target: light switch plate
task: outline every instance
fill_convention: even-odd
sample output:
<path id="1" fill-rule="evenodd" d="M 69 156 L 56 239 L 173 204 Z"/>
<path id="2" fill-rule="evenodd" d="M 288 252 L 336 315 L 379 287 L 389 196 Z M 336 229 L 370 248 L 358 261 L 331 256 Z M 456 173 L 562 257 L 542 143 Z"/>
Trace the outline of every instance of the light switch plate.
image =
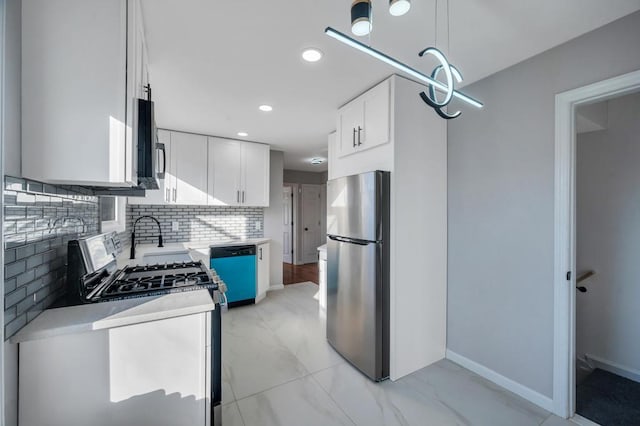
<path id="1" fill-rule="evenodd" d="M 172 231 L 178 231 L 179 229 L 179 222 L 177 221 L 172 221 Z"/>
<path id="2" fill-rule="evenodd" d="M 260 221 L 256 221 L 255 224 L 255 229 L 256 231 L 260 231 L 262 227 Z"/>

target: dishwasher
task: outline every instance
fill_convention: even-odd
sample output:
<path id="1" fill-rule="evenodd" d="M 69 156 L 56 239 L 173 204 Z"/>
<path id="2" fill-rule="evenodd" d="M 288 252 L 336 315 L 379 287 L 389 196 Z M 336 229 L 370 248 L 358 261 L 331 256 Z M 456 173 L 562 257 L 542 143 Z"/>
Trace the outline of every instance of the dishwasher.
<path id="1" fill-rule="evenodd" d="M 231 246 L 211 247 L 210 252 L 210 265 L 226 284 L 227 288 L 226 295 L 228 308 L 255 303 L 256 291 L 256 245 L 235 245 Z"/>

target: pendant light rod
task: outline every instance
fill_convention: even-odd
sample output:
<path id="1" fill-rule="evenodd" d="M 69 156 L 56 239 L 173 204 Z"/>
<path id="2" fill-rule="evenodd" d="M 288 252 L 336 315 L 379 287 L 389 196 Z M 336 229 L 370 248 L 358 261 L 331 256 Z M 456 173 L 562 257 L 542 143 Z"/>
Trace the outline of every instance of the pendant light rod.
<path id="1" fill-rule="evenodd" d="M 446 85 L 395 59 L 354 39 L 336 30 L 331 27 L 327 27 L 324 32 L 329 36 L 341 42 L 373 57 L 392 66 L 398 70 L 407 74 L 429 85 L 434 87 L 439 91 L 443 93 L 447 93 L 449 89 Z M 484 104 L 458 91 L 454 90 L 453 96 L 469 104 L 478 108 L 482 108 Z"/>

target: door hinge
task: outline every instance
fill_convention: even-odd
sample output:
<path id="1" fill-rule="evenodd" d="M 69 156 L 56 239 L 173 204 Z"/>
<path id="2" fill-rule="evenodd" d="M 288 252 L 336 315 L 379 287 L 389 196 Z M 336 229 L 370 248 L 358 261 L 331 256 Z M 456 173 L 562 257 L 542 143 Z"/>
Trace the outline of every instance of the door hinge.
<path id="1" fill-rule="evenodd" d="M 566 280 L 569 281 L 571 280 L 571 271 L 568 271 L 566 275 Z"/>

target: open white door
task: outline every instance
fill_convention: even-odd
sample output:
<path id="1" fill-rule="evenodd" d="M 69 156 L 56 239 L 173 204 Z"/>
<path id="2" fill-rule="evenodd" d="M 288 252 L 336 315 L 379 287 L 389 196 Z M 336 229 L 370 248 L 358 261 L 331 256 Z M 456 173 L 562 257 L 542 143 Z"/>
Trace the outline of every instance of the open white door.
<path id="1" fill-rule="evenodd" d="M 293 189 L 289 186 L 284 186 L 283 189 L 283 263 L 293 263 L 293 223 L 292 219 L 293 205 Z"/>
<path id="2" fill-rule="evenodd" d="M 302 263 L 313 263 L 318 261 L 318 254 L 317 249 L 322 243 L 322 220 L 321 216 L 322 206 L 322 185 L 310 185 L 302 184 L 301 210 L 302 212 L 301 218 L 302 226 Z"/>

